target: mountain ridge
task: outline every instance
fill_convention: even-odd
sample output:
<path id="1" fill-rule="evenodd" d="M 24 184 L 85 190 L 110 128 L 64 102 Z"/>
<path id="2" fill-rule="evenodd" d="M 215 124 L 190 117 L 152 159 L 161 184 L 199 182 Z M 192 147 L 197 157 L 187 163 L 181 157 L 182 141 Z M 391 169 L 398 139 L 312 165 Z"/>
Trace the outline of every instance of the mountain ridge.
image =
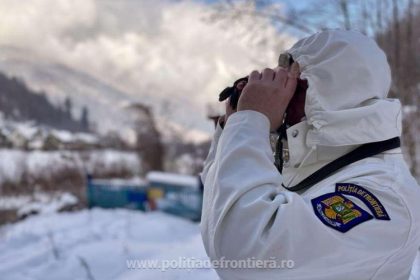
<path id="1" fill-rule="evenodd" d="M 77 116 L 83 106 L 87 106 L 91 121 L 95 124 L 97 132 L 101 134 L 106 134 L 112 132 L 116 132 L 124 138 L 128 135 L 132 135 L 133 117 L 126 108 L 133 104 L 139 103 L 150 106 L 147 101 L 151 99 L 147 93 L 143 93 L 137 98 L 125 92 L 107 84 L 107 83 L 82 71 L 77 70 L 60 63 L 49 61 L 45 61 L 39 62 L 39 58 L 20 49 L 12 47 L 0 47 L 2 54 L 0 58 L 0 72 L 5 73 L 9 77 L 16 77 L 24 81 L 28 88 L 38 92 L 43 92 L 51 102 L 59 107 L 67 97 L 73 101 L 73 108 L 72 115 Z M 180 124 L 173 120 L 167 118 L 152 108 L 153 113 L 157 116 L 158 126 L 164 138 L 171 142 L 174 139 L 180 139 L 184 142 L 198 142 L 208 141 L 210 138 L 209 134 L 195 129 L 190 129 Z"/>

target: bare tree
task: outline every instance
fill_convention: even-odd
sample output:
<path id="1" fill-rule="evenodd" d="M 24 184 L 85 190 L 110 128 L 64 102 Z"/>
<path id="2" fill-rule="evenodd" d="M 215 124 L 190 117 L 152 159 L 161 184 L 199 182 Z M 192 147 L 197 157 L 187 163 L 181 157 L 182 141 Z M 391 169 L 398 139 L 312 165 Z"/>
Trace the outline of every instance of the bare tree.
<path id="1" fill-rule="evenodd" d="M 394 66 L 398 74 L 400 71 L 399 72 L 400 58 L 400 45 L 401 41 L 400 30 L 399 9 L 399 5 L 397 0 L 392 0 L 393 12 L 393 21 L 394 47 L 393 45 L 394 51 L 394 58 L 395 64 Z M 398 78 L 397 81 L 399 80 Z"/>
<path id="2" fill-rule="evenodd" d="M 129 105 L 128 110 L 132 112 L 134 118 L 135 124 L 135 128 L 137 136 L 137 143 L 136 145 L 141 159 L 143 164 L 144 171 L 157 170 L 163 170 L 163 164 L 164 148 L 161 139 L 161 135 L 157 129 L 154 117 L 150 108 L 142 104 L 137 104 Z"/>
<path id="3" fill-rule="evenodd" d="M 341 11 L 343 15 L 344 22 L 344 26 L 346 30 L 350 30 L 351 28 L 351 23 L 350 19 L 349 8 L 348 1 L 346 0 L 340 0 L 339 4 Z"/>

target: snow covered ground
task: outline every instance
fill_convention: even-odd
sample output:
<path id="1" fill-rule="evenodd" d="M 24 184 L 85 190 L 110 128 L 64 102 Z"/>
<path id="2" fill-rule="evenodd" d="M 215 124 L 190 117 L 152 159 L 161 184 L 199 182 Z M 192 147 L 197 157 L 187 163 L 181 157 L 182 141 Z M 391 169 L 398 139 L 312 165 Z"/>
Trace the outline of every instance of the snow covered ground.
<path id="1" fill-rule="evenodd" d="M 0 210 L 17 210 L 17 216 L 20 217 L 26 216 L 32 214 L 42 214 L 53 213 L 58 212 L 64 208 L 73 206 L 78 203 L 78 199 L 72 194 L 68 192 L 35 192 L 34 194 L 28 195 L 9 196 L 1 195 L 0 198 Z"/>
<path id="2" fill-rule="evenodd" d="M 166 261 L 178 260 L 182 258 L 191 258 L 207 260 L 199 232 L 198 224 L 157 212 L 145 213 L 137 211 L 93 209 L 70 213 L 55 213 L 31 217 L 19 223 L 0 228 L 0 279 L 33 280 L 37 279 L 50 280 L 82 279 L 95 280 L 109 280 L 176 279 L 218 279 L 216 273 L 211 269 L 168 269 L 164 272 L 160 269 L 128 269 L 127 261 L 135 260 Z"/>
<path id="3" fill-rule="evenodd" d="M 188 265 L 183 265 L 179 260 L 185 258 L 189 258 L 193 260 L 208 260 L 204 250 L 199 232 L 198 224 L 157 212 L 144 213 L 139 211 L 94 209 L 70 213 L 54 213 L 31 217 L 19 223 L 0 228 L 0 279 L 27 280 L 41 279 L 46 280 L 128 280 L 161 279 L 171 280 L 178 279 L 187 280 L 198 279 L 202 280 L 219 279 L 213 269 L 188 269 Z M 143 261 L 143 264 L 161 264 L 166 261 L 175 262 L 175 266 L 179 265 L 184 268 L 171 268 L 173 264 L 165 270 L 149 268 L 128 268 L 129 264 L 136 260 Z M 420 280 L 420 258 L 417 257 L 410 280 Z"/>

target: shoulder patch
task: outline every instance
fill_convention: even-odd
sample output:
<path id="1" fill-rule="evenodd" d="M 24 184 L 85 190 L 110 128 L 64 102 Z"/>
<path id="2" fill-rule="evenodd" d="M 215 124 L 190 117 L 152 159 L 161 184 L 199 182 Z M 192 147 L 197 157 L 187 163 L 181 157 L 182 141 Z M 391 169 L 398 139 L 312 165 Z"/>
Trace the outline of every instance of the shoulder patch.
<path id="1" fill-rule="evenodd" d="M 385 208 L 376 196 L 374 195 L 366 189 L 358 185 L 350 183 L 337 183 L 335 191 L 338 193 L 346 195 L 353 196 L 361 200 L 370 210 L 376 219 L 381 220 L 391 220 Z"/>
<path id="2" fill-rule="evenodd" d="M 332 228 L 341 232 L 346 232 L 355 226 L 359 224 L 369 220 L 373 218 L 370 214 L 358 206 L 353 202 L 345 197 L 339 193 L 335 192 L 333 193 L 328 193 L 315 198 L 311 200 L 314 211 L 318 218 L 326 225 Z"/>

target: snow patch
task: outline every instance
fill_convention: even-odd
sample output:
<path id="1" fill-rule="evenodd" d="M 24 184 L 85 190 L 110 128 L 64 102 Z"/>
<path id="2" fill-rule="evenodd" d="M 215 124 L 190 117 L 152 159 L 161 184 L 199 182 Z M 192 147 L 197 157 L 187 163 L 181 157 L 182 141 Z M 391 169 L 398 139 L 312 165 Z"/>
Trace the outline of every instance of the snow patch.
<path id="1" fill-rule="evenodd" d="M 78 200 L 73 194 L 67 193 L 63 193 L 59 194 L 56 194 L 52 196 L 48 194 L 35 194 L 34 200 L 24 205 L 18 211 L 18 216 L 20 217 L 28 215 L 33 213 L 42 214 L 48 214 L 56 212 L 63 209 L 68 206 L 72 206 L 77 204 Z"/>
<path id="2" fill-rule="evenodd" d="M 152 171 L 154 172 L 149 172 L 146 177 L 146 179 L 150 182 L 157 182 L 172 185 L 176 185 L 185 186 L 193 188 L 198 188 L 198 177 L 196 176 L 182 175 L 171 173 Z"/>
<path id="3" fill-rule="evenodd" d="M 127 269 L 127 260 L 177 260 L 181 258 L 193 258 L 205 261 L 208 260 L 203 247 L 198 224 L 158 212 L 146 213 L 128 210 L 113 210 L 93 209 L 70 213 L 56 213 L 40 216 L 34 216 L 16 224 L 0 228 L 0 274 L 3 279 L 28 279 L 59 280 L 89 279 L 89 274 L 93 279 L 108 280 L 182 279 L 186 280 L 199 279 L 219 279 L 213 269 L 170 269 L 164 272 L 158 269 Z"/>
<path id="4" fill-rule="evenodd" d="M 38 178 L 40 177 L 51 176 L 61 171 L 77 169 L 82 173 L 99 174 L 104 174 L 111 172 L 122 171 L 130 174 L 134 176 L 139 174 L 141 170 L 141 161 L 138 155 L 134 152 L 128 151 L 108 150 L 95 150 L 87 152 L 55 151 L 25 151 L 9 149 L 0 149 L 0 185 L 5 182 L 19 183 L 26 176 Z"/>

